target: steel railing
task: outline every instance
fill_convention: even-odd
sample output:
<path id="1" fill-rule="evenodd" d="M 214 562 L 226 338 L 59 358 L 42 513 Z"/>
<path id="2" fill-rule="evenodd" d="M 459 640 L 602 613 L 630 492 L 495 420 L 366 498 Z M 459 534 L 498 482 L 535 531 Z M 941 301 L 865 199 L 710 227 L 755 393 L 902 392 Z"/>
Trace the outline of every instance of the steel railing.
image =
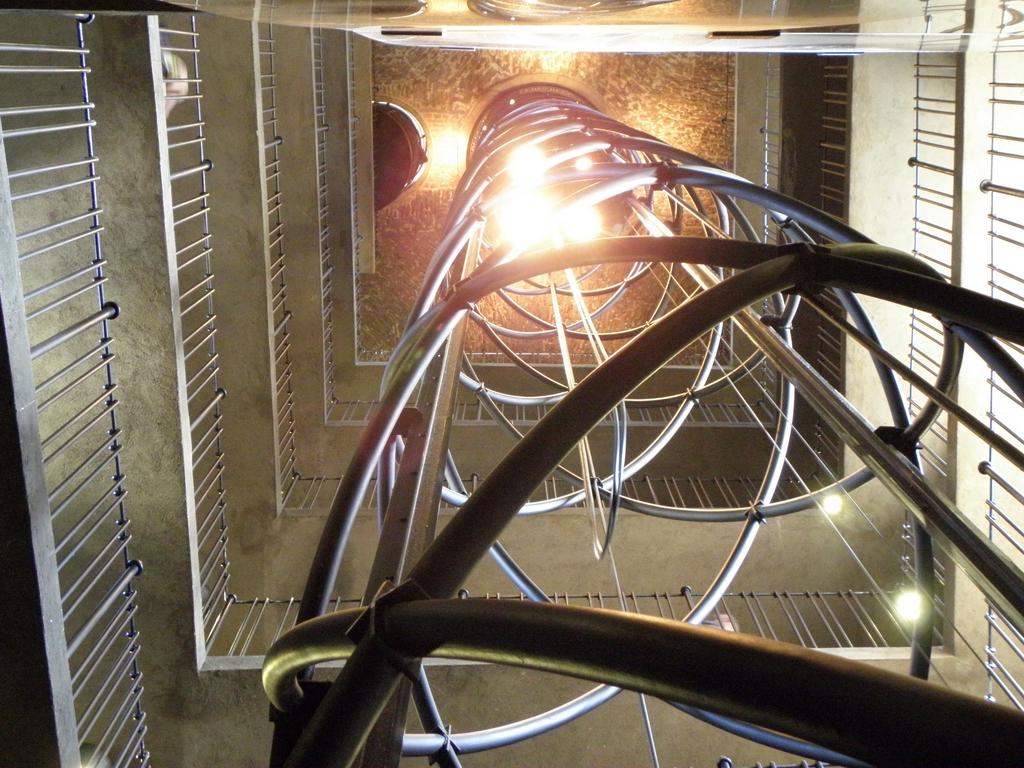
<path id="1" fill-rule="evenodd" d="M 696 404 L 689 425 L 694 426 L 745 428 L 753 428 L 767 422 L 770 413 L 765 402 L 753 402 L 753 412 L 744 403 L 708 401 Z M 377 400 L 339 400 L 336 404 L 329 423 L 333 426 L 364 426 Z M 671 420 L 674 409 L 670 406 L 631 406 L 629 410 L 630 424 L 636 427 L 662 428 Z M 465 427 L 493 426 L 496 422 L 485 406 L 478 402 L 458 402 L 453 413 L 454 424 Z M 510 422 L 519 427 L 529 427 L 538 422 L 549 409 L 543 405 L 510 405 L 498 403 L 497 407 Z M 601 424 L 607 426 L 613 422 L 609 415 Z"/>
<path id="2" fill-rule="evenodd" d="M 954 188 L 959 171 L 956 150 L 957 143 L 956 108 L 959 73 L 956 54 L 918 54 L 915 64 L 914 129 L 915 155 L 908 160 L 914 171 L 913 254 L 931 265 L 947 279 L 952 278 L 955 245 L 954 228 L 959 210 Z M 943 330 L 934 318 L 922 312 L 911 312 L 908 357 L 912 370 L 933 378 L 938 372 L 942 351 Z M 931 425 L 927 438 L 923 443 L 922 458 L 937 477 L 944 478 L 949 474 L 948 453 L 948 422 L 943 415 Z M 906 401 L 911 418 L 918 414 L 927 398 L 917 389 L 911 387 Z"/>
<path id="3" fill-rule="evenodd" d="M 122 461 L 124 435 L 118 408 L 121 394 L 116 375 L 115 319 L 119 311 L 112 298 L 102 235 L 104 229 L 100 190 L 102 164 L 94 149 L 93 131 L 98 118 L 90 93 L 90 51 L 85 42 L 89 16 L 53 23 L 47 41 L 0 43 L 0 78 L 16 79 L 5 93 L 17 95 L 18 103 L 2 104 L 0 112 L 17 242 L 17 258 L 27 318 L 45 483 L 55 546 L 49 556 L 58 576 L 78 741 L 83 760 L 110 766 L 149 765 L 145 743 L 146 715 L 142 706 L 143 678 L 138 662 L 139 648 L 134 581 L 142 566 L 131 557 L 132 526 L 126 512 L 126 471 Z"/>
<path id="4" fill-rule="evenodd" d="M 334 351 L 335 347 L 334 320 L 335 291 L 332 246 L 331 212 L 329 202 L 328 140 L 330 127 L 327 121 L 327 88 L 326 90 L 323 31 L 315 26 L 310 29 L 312 58 L 313 114 L 312 124 L 316 149 L 316 176 L 318 239 L 320 258 L 320 285 L 323 364 L 323 384 L 324 414 L 327 419 L 336 398 Z"/>
<path id="5" fill-rule="evenodd" d="M 907 622 L 892 612 L 889 601 L 873 590 L 848 590 L 823 591 L 740 591 L 725 593 L 704 623 L 708 626 L 788 643 L 807 648 L 837 650 L 906 649 L 909 643 Z M 224 656 L 259 656 L 294 623 L 301 602 L 296 598 L 232 598 L 220 625 L 215 650 Z M 686 586 L 678 592 L 625 592 L 625 609 L 621 606 L 618 595 L 599 591 L 578 593 L 557 592 L 547 595 L 553 604 L 616 610 L 679 621 L 690 612 L 703 595 Z M 470 599 L 523 601 L 528 598 L 520 592 L 508 591 L 465 596 Z M 361 599 L 338 597 L 331 598 L 327 612 L 359 607 Z"/>
<path id="6" fill-rule="evenodd" d="M 298 474 L 295 469 L 295 426 L 292 358 L 289 325 L 292 315 L 288 305 L 287 258 L 285 243 L 285 221 L 283 210 L 282 158 L 280 148 L 284 141 L 281 131 L 278 104 L 276 57 L 278 53 L 274 35 L 274 4 L 263 4 L 263 20 L 256 25 L 256 42 L 258 46 L 257 82 L 261 95 L 264 144 L 263 153 L 265 192 L 266 246 L 268 257 L 267 275 L 270 307 L 272 384 L 275 405 L 276 467 L 280 506 L 287 497 Z"/>
<path id="7" fill-rule="evenodd" d="M 189 460 L 193 482 L 203 624 L 207 636 L 224 605 L 229 583 L 227 500 L 224 478 L 225 466 L 223 402 L 226 390 L 221 386 L 213 238 L 210 226 L 211 196 L 207 178 L 214 165 L 207 154 L 200 38 L 194 15 L 163 16 L 160 27 L 161 49 L 164 73 L 165 124 L 168 140 L 168 162 L 177 285 L 176 310 L 182 330 L 185 384 L 192 449 Z"/>
<path id="8" fill-rule="evenodd" d="M 988 153 L 988 175 L 981 183 L 981 190 L 989 195 L 989 284 L 992 296 L 1024 306 L 1024 286 L 1019 269 L 1024 250 L 1024 191 L 1020 182 L 1024 169 L 1024 99 L 1021 95 L 1021 83 L 1024 79 L 1024 55 L 1018 42 L 1024 29 L 1020 23 L 1022 3 L 1003 2 L 1000 38 L 993 54 L 990 88 L 991 120 Z M 989 479 L 985 503 L 988 538 L 1021 562 L 1024 557 L 1024 498 L 1019 491 L 1024 474 L 1004 453 L 990 446 L 978 470 Z M 988 697 L 1024 709 L 1024 634 L 989 603 L 985 615 L 987 626 L 984 660 L 988 675 Z M 1003 379 L 994 373 L 989 378 L 988 422 L 991 429 L 1017 448 L 1024 447 L 1021 437 L 1024 420 L 1024 405 L 1007 387 Z M 1003 351 L 1018 363 L 1024 360 L 1024 350 L 1014 344 L 1002 344 Z"/>

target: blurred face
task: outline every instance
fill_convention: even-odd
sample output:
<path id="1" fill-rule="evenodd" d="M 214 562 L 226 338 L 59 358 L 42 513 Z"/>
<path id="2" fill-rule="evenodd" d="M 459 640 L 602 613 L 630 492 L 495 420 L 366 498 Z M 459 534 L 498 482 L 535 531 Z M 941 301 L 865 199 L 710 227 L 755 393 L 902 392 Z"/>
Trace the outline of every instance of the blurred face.
<path id="1" fill-rule="evenodd" d="M 179 97 L 187 95 L 189 91 L 189 83 L 183 82 L 188 76 L 188 67 L 182 58 L 174 54 L 164 52 L 162 59 L 164 82 L 165 108 L 165 116 L 169 116 L 180 101 Z"/>

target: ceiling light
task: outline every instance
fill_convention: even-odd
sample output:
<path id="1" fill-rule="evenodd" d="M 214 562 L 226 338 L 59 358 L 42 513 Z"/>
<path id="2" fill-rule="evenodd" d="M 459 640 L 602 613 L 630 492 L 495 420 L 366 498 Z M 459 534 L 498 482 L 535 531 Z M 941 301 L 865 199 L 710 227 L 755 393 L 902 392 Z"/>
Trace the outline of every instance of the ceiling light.
<path id="1" fill-rule="evenodd" d="M 841 495 L 837 493 L 830 493 L 822 498 L 822 509 L 827 515 L 834 516 L 843 510 L 843 499 Z"/>
<path id="2" fill-rule="evenodd" d="M 900 618 L 908 622 L 913 622 L 920 618 L 923 612 L 923 601 L 921 595 L 917 590 L 912 589 L 908 589 L 899 593 L 895 599 L 895 609 Z"/>
<path id="3" fill-rule="evenodd" d="M 551 226 L 551 212 L 549 202 L 540 195 L 527 193 L 514 196 L 503 203 L 496 212 L 500 237 L 500 242 L 524 248 L 539 242 L 549 234 Z"/>
<path id="4" fill-rule="evenodd" d="M 571 209 L 563 218 L 561 229 L 564 236 L 567 240 L 578 242 L 594 239 L 600 234 L 602 227 L 602 221 L 600 215 L 594 207 Z"/>
<path id="5" fill-rule="evenodd" d="M 516 182 L 522 184 L 534 184 L 540 181 L 546 171 L 546 162 L 544 153 L 534 145 L 525 145 L 513 151 L 508 158 L 506 168 Z"/>

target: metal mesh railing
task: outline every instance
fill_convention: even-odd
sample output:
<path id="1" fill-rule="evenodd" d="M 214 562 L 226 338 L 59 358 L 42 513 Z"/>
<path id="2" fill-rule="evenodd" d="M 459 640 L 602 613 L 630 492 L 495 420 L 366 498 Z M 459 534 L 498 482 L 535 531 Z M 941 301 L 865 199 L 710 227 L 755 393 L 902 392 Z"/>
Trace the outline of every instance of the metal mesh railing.
<path id="1" fill-rule="evenodd" d="M 182 15 L 161 18 L 161 53 L 163 62 L 168 159 L 174 239 L 174 262 L 177 278 L 176 312 L 182 329 L 185 382 L 192 450 L 190 457 L 193 480 L 203 624 L 207 634 L 223 605 L 229 582 L 227 503 L 224 479 L 226 462 L 223 442 L 224 422 L 221 403 L 226 393 L 220 383 L 215 277 L 210 219 L 211 196 L 206 179 L 213 165 L 206 151 L 206 124 L 204 119 L 200 40 L 194 16 Z"/>
<path id="2" fill-rule="evenodd" d="M 0 77 L 8 82 L 0 112 L 17 241 L 17 258 L 27 318 L 46 489 L 55 546 L 50 556 L 58 576 L 78 738 L 82 759 L 110 766 L 148 765 L 142 677 L 138 664 L 139 634 L 135 626 L 136 594 L 133 583 L 142 566 L 128 552 L 133 530 L 125 507 L 125 470 L 122 463 L 123 435 L 118 410 L 120 392 L 115 372 L 114 320 L 119 310 L 110 298 L 99 189 L 99 159 L 95 154 L 93 132 L 97 117 L 89 89 L 89 50 L 84 42 L 89 16 L 51 24 L 47 40 L 0 42 Z"/>

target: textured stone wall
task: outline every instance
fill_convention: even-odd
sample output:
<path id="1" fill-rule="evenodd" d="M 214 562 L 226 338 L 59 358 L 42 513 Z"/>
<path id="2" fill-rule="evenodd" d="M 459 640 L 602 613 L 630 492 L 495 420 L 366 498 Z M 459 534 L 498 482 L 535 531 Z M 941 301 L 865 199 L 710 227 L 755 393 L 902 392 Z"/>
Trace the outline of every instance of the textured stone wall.
<path id="1" fill-rule="evenodd" d="M 455 185 L 464 166 L 467 137 L 477 114 L 497 86 L 508 80 L 532 74 L 554 76 L 594 97 L 610 115 L 673 144 L 725 166 L 732 166 L 734 57 L 722 54 L 608 54 L 512 51 L 457 51 L 428 48 L 375 45 L 373 55 L 374 98 L 396 102 L 416 113 L 427 132 L 431 161 L 421 181 L 393 204 L 376 215 L 376 273 L 360 276 L 360 349 L 363 359 L 381 357 L 394 345 L 403 326 L 425 266 L 439 237 Z M 645 279 L 646 285 L 605 319 L 611 324 L 643 322 L 661 288 L 655 280 Z M 521 327 L 512 313 L 492 301 L 489 309 L 492 317 Z M 474 331 L 469 338 L 470 348 L 490 348 L 489 343 Z"/>

